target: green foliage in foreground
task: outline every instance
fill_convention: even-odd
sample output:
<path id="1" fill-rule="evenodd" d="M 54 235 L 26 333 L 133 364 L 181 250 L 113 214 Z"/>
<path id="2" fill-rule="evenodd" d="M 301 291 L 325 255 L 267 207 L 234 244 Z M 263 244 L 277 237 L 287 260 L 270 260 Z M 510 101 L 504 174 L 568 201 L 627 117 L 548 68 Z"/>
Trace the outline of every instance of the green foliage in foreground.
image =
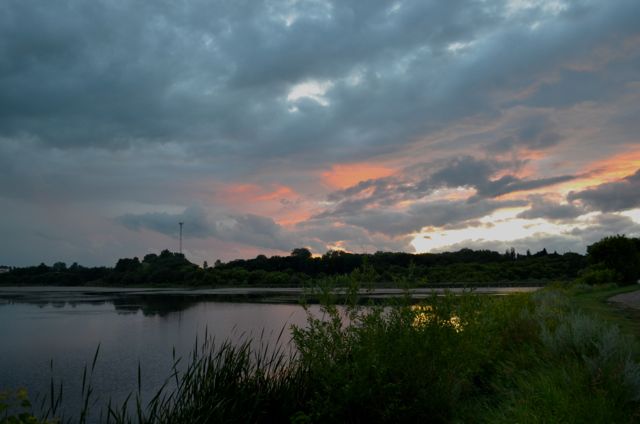
<path id="1" fill-rule="evenodd" d="M 31 409 L 32 405 L 27 392 L 25 389 L 19 389 L 15 392 L 7 391 L 0 391 L 0 424 L 54 424 L 58 421 L 48 421 L 44 419 L 39 419 L 32 413 Z"/>
<path id="2" fill-rule="evenodd" d="M 179 372 L 177 366 L 169 382 L 145 408 L 138 399 L 118 407 L 110 406 L 105 422 L 128 423 L 286 422 L 305 423 L 325 422 L 372 423 L 399 422 L 562 423 L 640 423 L 640 367 L 636 342 L 632 337 L 578 308 L 571 293 L 561 289 L 546 289 L 536 293 L 496 297 L 474 295 L 434 297 L 416 305 L 407 298 L 386 306 L 358 306 L 355 297 L 349 307 L 338 307 L 329 301 L 324 304 L 325 316 L 309 315 L 307 327 L 294 329 L 295 355 L 283 349 L 252 349 L 252 343 L 215 345 L 208 338 L 191 358 L 186 370 Z"/>

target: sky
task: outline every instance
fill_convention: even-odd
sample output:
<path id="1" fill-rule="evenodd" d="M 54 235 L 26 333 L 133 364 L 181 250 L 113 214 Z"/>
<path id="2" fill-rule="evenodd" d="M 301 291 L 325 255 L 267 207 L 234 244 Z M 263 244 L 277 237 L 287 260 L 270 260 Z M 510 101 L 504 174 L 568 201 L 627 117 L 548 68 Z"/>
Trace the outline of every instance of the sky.
<path id="1" fill-rule="evenodd" d="M 437 252 L 463 248 L 584 253 L 587 245 L 613 233 L 640 236 L 640 2 L 636 0 L 450 0 L 446 1 L 186 0 L 180 1 L 82 0 L 39 1 L 3 0 L 0 11 L 0 264 L 18 266 L 59 261 L 112 266 L 118 258 L 178 249 L 178 222 L 184 222 L 184 254 L 195 263 L 289 253 L 294 247 L 307 247 L 316 255 L 331 249 L 372 253 L 378 251 Z"/>

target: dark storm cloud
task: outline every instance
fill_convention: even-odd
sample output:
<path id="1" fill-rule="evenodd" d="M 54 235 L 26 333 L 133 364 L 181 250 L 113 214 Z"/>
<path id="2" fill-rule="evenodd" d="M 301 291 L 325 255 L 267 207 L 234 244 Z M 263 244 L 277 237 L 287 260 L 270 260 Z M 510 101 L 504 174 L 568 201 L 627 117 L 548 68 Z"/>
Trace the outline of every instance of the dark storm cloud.
<path id="1" fill-rule="evenodd" d="M 519 74 L 519 81 L 526 81 L 550 64 L 577 52 L 614 26 L 620 37 L 632 30 L 630 17 L 640 9 L 636 2 L 626 1 L 611 9 L 591 2 L 572 2 L 564 11 L 550 17 L 543 7 L 529 8 L 526 13 L 507 15 L 504 2 L 401 2 L 397 8 L 387 2 L 311 2 L 305 3 L 269 2 L 201 1 L 130 4 L 101 1 L 31 4 L 16 0 L 3 3 L 0 18 L 0 37 L 5 40 L 0 51 L 0 134 L 6 136 L 27 133 L 47 143 L 63 146 L 119 146 L 147 141 L 180 141 L 185 149 L 214 156 L 270 158 L 285 153 L 318 160 L 316 153 L 322 150 L 325 161 L 391 150 L 430 129 L 481 110 L 493 113 L 486 95 L 498 80 L 505 88 L 521 84 L 506 76 Z M 326 94 L 327 108 L 310 99 L 297 100 L 298 112 L 290 112 L 286 94 L 295 84 L 309 80 L 334 81 Z M 473 51 L 451 50 L 452 45 L 476 42 L 484 39 Z M 543 34 L 532 34 L 528 25 L 536 21 L 548 26 Z M 543 137 L 532 143 L 552 144 L 552 139 Z M 358 83 L 350 83 L 349 75 L 356 75 Z"/>
<path id="2" fill-rule="evenodd" d="M 616 182 L 602 184 L 594 188 L 576 192 L 572 190 L 566 198 L 570 201 L 579 201 L 588 208 L 605 212 L 620 211 L 635 208 L 640 206 L 640 169 L 636 173 Z"/>
<path id="3" fill-rule="evenodd" d="M 217 152 L 255 151 L 268 143 L 264 151 L 278 153 L 285 148 L 295 151 L 300 137 L 339 143 L 350 130 L 340 126 L 341 115 L 312 101 L 298 101 L 300 113 L 290 114 L 284 100 L 291 85 L 310 79 L 335 79 L 361 66 L 386 69 L 389 63 L 425 45 L 440 51 L 450 42 L 473 37 L 476 31 L 496 20 L 478 4 L 433 3 L 411 2 L 390 14 L 388 2 L 368 3 L 365 8 L 359 2 L 313 3 L 290 5 L 286 2 L 200 2 L 127 4 L 99 1 L 88 3 L 69 1 L 59 4 L 41 4 L 37 7 L 18 1 L 6 1 L 1 7 L 0 35 L 5 42 L 0 53 L 0 90 L 4 93 L 0 108 L 0 133 L 5 136 L 28 133 L 50 144 L 69 146 L 95 144 L 105 147 L 149 140 L 168 141 L 213 142 Z M 377 85 L 390 83 L 376 78 Z"/>

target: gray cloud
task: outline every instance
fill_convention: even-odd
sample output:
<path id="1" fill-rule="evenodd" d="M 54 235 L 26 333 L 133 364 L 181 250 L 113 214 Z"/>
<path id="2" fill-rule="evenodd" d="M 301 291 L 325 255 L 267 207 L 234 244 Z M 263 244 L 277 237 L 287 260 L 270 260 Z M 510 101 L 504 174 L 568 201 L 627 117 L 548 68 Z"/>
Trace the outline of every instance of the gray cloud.
<path id="1" fill-rule="evenodd" d="M 425 227 L 439 227 L 456 224 L 482 217 L 498 209 L 510 207 L 523 206 L 527 202 L 517 201 L 503 201 L 484 200 L 476 202 L 456 201 L 449 201 L 427 202 L 412 205 L 408 210 L 401 212 L 396 212 L 389 210 L 367 210 L 347 216 L 341 218 L 346 222 L 364 228 L 373 233 L 378 233 L 393 237 L 418 232 Z"/>
<path id="2" fill-rule="evenodd" d="M 534 196 L 530 196 L 531 204 L 529 209 L 519 214 L 517 218 L 532 219 L 541 218 L 556 221 L 570 220 L 586 213 L 585 210 L 573 204 L 562 204 L 549 200 L 542 196 L 538 195 Z"/>
<path id="3" fill-rule="evenodd" d="M 466 203 L 471 203 L 500 196 L 505 194 L 541 188 L 575 179 L 577 176 L 565 175 L 545 178 L 525 180 L 510 174 L 492 180 L 493 175 L 499 171 L 513 170 L 522 164 L 518 162 L 504 162 L 488 159 L 478 159 L 468 156 L 455 157 L 440 164 L 424 164 L 416 165 L 395 176 L 364 181 L 352 187 L 334 192 L 328 196 L 328 200 L 337 203 L 334 207 L 318 214 L 319 218 L 330 216 L 339 217 L 358 213 L 368 208 L 392 205 L 400 201 L 423 199 L 439 188 L 475 188 L 476 194 Z M 490 204 L 482 201 L 481 205 Z M 473 208 L 470 204 L 467 209 Z"/>
<path id="4" fill-rule="evenodd" d="M 605 212 L 620 211 L 635 208 L 640 206 L 640 169 L 636 173 L 616 182 L 602 184 L 594 188 L 576 192 L 572 190 L 567 197 L 568 200 L 573 202 L 578 200 L 587 207 L 593 210 L 599 210 Z"/>
<path id="5" fill-rule="evenodd" d="M 554 128 L 555 124 L 548 116 L 542 115 L 536 115 L 512 124 L 515 126 L 511 134 L 490 145 L 489 150 L 496 152 L 501 152 L 510 150 L 515 148 L 522 147 L 532 150 L 542 150 L 554 146 L 560 142 L 561 137 Z"/>
<path id="6" fill-rule="evenodd" d="M 508 175 L 495 180 L 485 181 L 481 181 L 475 186 L 478 191 L 476 197 L 495 197 L 506 194 L 521 191 L 531 190 L 545 187 L 573 180 L 577 176 L 569 175 L 564 175 L 553 177 L 529 180 L 523 180 L 512 175 Z"/>
<path id="7" fill-rule="evenodd" d="M 199 206 L 186 208 L 182 213 L 177 214 L 160 212 L 139 214 L 126 214 L 116 218 L 117 222 L 133 231 L 150 230 L 174 238 L 178 238 L 179 222 L 184 222 L 183 231 L 184 237 L 190 239 L 206 239 L 210 238 L 252 246 L 286 252 L 297 246 L 307 246 L 317 253 L 324 253 L 330 246 L 339 245 L 343 248 L 353 251 L 367 251 L 386 250 L 403 251 L 410 250 L 410 237 L 403 235 L 390 236 L 368 231 L 360 226 L 350 225 L 336 225 L 336 222 L 328 220 L 323 221 L 317 220 L 299 223 L 295 228 L 287 229 L 276 223 L 270 218 L 253 214 L 237 215 L 214 214 Z"/>
<path id="8" fill-rule="evenodd" d="M 69 1 L 64 6 L 42 5 L 36 8 L 18 1 L 4 2 L 0 33 L 7 42 L 0 56 L 0 70 L 3 99 L 0 105 L 0 134 L 10 136 L 26 132 L 51 145 L 118 147 L 145 140 L 165 142 L 176 140 L 204 143 L 220 153 L 282 152 L 281 148 L 295 153 L 300 137 L 341 143 L 350 132 L 363 132 L 362 123 L 354 123 L 351 130 L 339 124 L 346 116 L 332 108 L 314 107 L 315 102 L 298 101 L 299 114 L 291 114 L 284 99 L 292 85 L 311 79 L 339 79 L 360 67 L 387 68 L 387 63 L 409 55 L 426 44 L 439 50 L 455 40 L 469 38 L 496 19 L 479 5 L 406 3 L 397 13 L 389 13 L 388 2 L 371 3 L 364 9 L 356 2 L 290 4 L 286 2 L 254 2 L 244 5 L 226 1 L 134 5 L 97 1 L 91 4 Z M 338 96 L 334 102 L 337 108 L 344 104 Z M 290 26 L 285 23 L 288 17 L 295 20 Z"/>
<path id="9" fill-rule="evenodd" d="M 342 223 L 339 224 L 331 220 L 312 220 L 300 224 L 296 227 L 295 232 L 298 236 L 302 245 L 311 247 L 316 252 L 320 253 L 325 252 L 330 246 L 339 246 L 340 248 L 355 252 L 366 252 L 371 253 L 379 250 L 388 251 L 412 251 L 413 247 L 410 244 L 412 237 L 405 235 L 388 235 L 370 231 L 360 226 Z"/>
<path id="10" fill-rule="evenodd" d="M 486 110 L 487 115 L 499 111 L 485 100 L 495 81 L 503 81 L 501 89 L 518 88 L 548 66 L 575 55 L 615 27 L 617 35 L 636 31 L 629 18 L 638 12 L 637 2 L 623 1 L 614 8 L 587 2 L 573 2 L 561 13 L 549 13 L 542 6 L 509 16 L 504 2 L 402 2 L 396 10 L 387 2 L 373 2 L 364 7 L 357 2 L 253 2 L 244 5 L 225 1 L 210 2 L 198 1 L 136 5 L 98 1 L 87 4 L 74 1 L 37 7 L 15 0 L 3 3 L 0 36 L 6 41 L 0 55 L 0 135 L 11 137 L 25 133 L 52 145 L 116 147 L 147 141 L 187 143 L 181 148 L 201 156 L 269 159 L 286 153 L 318 161 L 318 151 L 326 161 L 388 151 L 450 121 Z M 308 99 L 296 102 L 299 112 L 291 113 L 287 93 L 295 84 L 309 80 L 334 81 L 326 94 L 328 108 Z M 555 142 L 552 135 L 527 135 L 526 127 L 518 140 L 542 146 Z M 529 29 L 532 21 L 545 26 L 544 33 L 535 34 Z M 477 43 L 473 47 L 450 50 L 456 44 Z M 527 55 L 518 54 L 505 44 L 515 45 Z"/>
<path id="11" fill-rule="evenodd" d="M 126 227 L 133 230 L 147 229 L 171 236 L 176 236 L 178 232 L 178 222 L 184 222 L 184 237 L 199 238 L 205 238 L 214 237 L 221 240 L 240 243 L 270 249 L 288 251 L 296 245 L 290 234 L 270 218 L 252 214 L 236 215 L 229 215 L 217 218 L 209 215 L 203 207 L 189 207 L 179 214 L 161 213 L 127 214 L 118 217 L 117 221 Z"/>
<path id="12" fill-rule="evenodd" d="M 439 187 L 439 186 L 450 187 L 475 187 L 479 185 L 487 184 L 490 178 L 496 171 L 509 167 L 511 164 L 505 164 L 492 160 L 479 160 L 470 156 L 463 156 L 451 160 L 441 169 L 434 173 L 428 178 L 422 181 L 420 187 L 428 186 Z"/>
<path id="13" fill-rule="evenodd" d="M 565 234 L 578 237 L 584 240 L 585 246 L 601 239 L 602 237 L 614 234 L 624 234 L 633 237 L 640 236 L 640 225 L 628 217 L 612 213 L 605 213 L 597 215 L 591 219 L 587 226 L 575 227 Z"/>
<path id="14" fill-rule="evenodd" d="M 162 212 L 158 212 L 139 214 L 125 214 L 115 219 L 120 223 L 131 230 L 149 229 L 173 237 L 177 237 L 179 232 L 179 222 L 185 223 L 183 230 L 184 237 L 203 238 L 212 236 L 216 234 L 215 227 L 215 223 L 212 223 L 204 210 L 200 207 L 192 207 L 185 209 L 181 214 L 174 214 Z"/>

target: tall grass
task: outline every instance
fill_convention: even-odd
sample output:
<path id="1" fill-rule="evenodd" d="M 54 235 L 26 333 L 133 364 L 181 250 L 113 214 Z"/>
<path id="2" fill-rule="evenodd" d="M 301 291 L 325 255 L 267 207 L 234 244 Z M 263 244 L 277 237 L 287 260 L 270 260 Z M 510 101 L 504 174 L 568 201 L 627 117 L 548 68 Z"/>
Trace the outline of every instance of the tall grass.
<path id="1" fill-rule="evenodd" d="M 176 358 L 170 378 L 149 402 L 142 402 L 140 390 L 123 404 L 107 406 L 101 421 L 111 423 L 314 422 L 380 423 L 393 422 L 510 422 L 584 422 L 620 423 L 640 421 L 640 371 L 636 342 L 615 327 L 577 309 L 566 291 L 555 289 L 536 293 L 496 297 L 473 295 L 432 297 L 417 304 L 407 297 L 382 305 L 359 306 L 356 288 L 346 293 L 347 305 L 339 308 L 327 294 L 321 316 L 309 314 L 306 326 L 293 329 L 294 351 L 278 346 L 255 346 L 250 340 L 235 345 L 227 341 L 217 344 L 208 336 L 197 344 L 184 365 Z M 93 405 L 89 395 L 86 407 Z"/>

